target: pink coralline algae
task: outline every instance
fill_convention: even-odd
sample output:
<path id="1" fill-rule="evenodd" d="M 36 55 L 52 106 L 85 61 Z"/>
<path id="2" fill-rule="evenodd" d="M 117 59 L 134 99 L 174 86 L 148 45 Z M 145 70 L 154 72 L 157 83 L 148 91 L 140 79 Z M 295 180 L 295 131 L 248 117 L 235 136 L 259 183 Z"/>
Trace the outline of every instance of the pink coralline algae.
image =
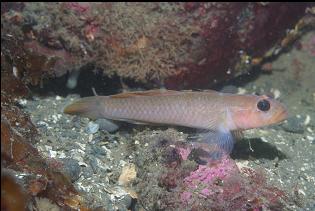
<path id="1" fill-rule="evenodd" d="M 223 180 L 227 176 L 232 174 L 236 172 L 239 172 L 237 166 L 226 155 L 222 160 L 215 165 L 211 166 L 203 165 L 199 165 L 198 169 L 192 172 L 188 177 L 184 178 L 184 185 L 193 191 L 184 191 L 181 195 L 181 200 L 186 204 L 190 202 L 194 193 L 200 195 L 198 196 L 206 198 L 216 193 L 215 189 L 211 189 L 209 185 Z"/>
<path id="2" fill-rule="evenodd" d="M 187 160 L 189 155 L 191 151 L 189 148 L 187 149 L 180 147 L 177 148 L 177 149 L 180 155 L 183 160 Z"/>
<path id="3" fill-rule="evenodd" d="M 227 176 L 232 174 L 233 173 L 238 172 L 238 169 L 235 163 L 231 159 L 226 156 L 223 159 L 216 164 L 212 166 L 204 165 L 199 165 L 198 169 L 190 174 L 190 176 L 186 177 L 184 180 L 185 185 L 186 185 L 190 188 L 196 188 L 201 185 L 206 185 L 212 183 L 216 180 L 220 179 L 222 180 Z"/>
<path id="4" fill-rule="evenodd" d="M 210 162 L 206 165 L 199 165 L 197 170 L 190 173 L 190 175 L 183 179 L 183 185 L 191 191 L 184 191 L 181 195 L 181 200 L 186 204 L 191 202 L 193 194 L 197 194 L 199 198 L 200 197 L 208 198 L 211 195 L 216 194 L 216 190 L 214 189 L 213 184 L 221 183 L 225 178 L 235 174 L 239 173 L 239 170 L 235 162 L 231 159 L 230 159 L 228 155 L 224 155 L 220 160 Z M 183 160 L 186 160 L 188 157 L 185 152 L 190 151 L 180 148 L 179 150 Z"/>
<path id="5" fill-rule="evenodd" d="M 193 170 L 187 174 L 183 175 L 178 175 L 170 188 L 176 199 L 166 199 L 165 204 L 178 208 L 188 208 L 194 210 L 250 210 L 273 209 L 283 208 L 283 203 L 288 199 L 285 193 L 277 188 L 267 185 L 266 179 L 263 174 L 263 173 L 250 168 L 243 168 L 239 169 L 234 160 L 227 155 L 223 155 L 219 160 L 213 160 L 207 159 L 205 165 L 199 165 Z M 192 152 L 191 148 L 186 146 L 185 148 L 181 147 L 176 148 L 183 161 L 188 161 Z M 181 171 L 177 168 L 169 171 L 168 175 L 173 175 Z M 170 183 L 164 182 L 165 185 Z M 175 207 L 173 203 L 177 204 Z"/>
<path id="6" fill-rule="evenodd" d="M 147 210 L 214 210 L 218 211 L 243 210 L 286 210 L 293 204 L 297 203 L 284 192 L 278 188 L 269 184 L 265 175 L 262 171 L 247 167 L 240 168 L 236 161 L 226 154 L 222 154 L 218 159 L 214 159 L 209 155 L 210 149 L 214 149 L 209 145 L 196 145 L 196 143 L 190 143 L 173 140 L 167 140 L 164 135 L 154 140 L 150 139 L 152 145 L 145 149 L 140 149 L 149 156 L 141 156 L 139 159 L 139 169 L 143 168 L 145 173 L 139 174 L 137 186 L 138 199 Z"/>

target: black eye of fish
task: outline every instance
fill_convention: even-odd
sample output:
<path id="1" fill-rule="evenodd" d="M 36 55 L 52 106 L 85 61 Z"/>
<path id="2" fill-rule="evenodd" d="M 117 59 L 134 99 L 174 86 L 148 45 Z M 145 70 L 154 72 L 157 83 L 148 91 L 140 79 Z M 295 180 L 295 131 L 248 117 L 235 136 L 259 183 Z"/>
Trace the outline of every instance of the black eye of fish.
<path id="1" fill-rule="evenodd" d="M 264 99 L 262 100 L 260 100 L 257 104 L 257 108 L 262 111 L 268 111 L 270 108 L 270 104 L 268 100 Z"/>

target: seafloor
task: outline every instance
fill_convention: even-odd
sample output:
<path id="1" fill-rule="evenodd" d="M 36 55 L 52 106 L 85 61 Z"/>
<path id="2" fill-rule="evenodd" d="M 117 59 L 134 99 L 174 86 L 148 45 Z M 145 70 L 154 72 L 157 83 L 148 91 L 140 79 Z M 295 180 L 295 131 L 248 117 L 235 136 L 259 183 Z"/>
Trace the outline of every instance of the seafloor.
<path id="1" fill-rule="evenodd" d="M 108 133 L 102 130 L 102 121 L 95 124 L 88 119 L 63 114 L 63 108 L 80 97 L 80 93 L 70 94 L 63 98 L 60 93 L 52 93 L 40 96 L 35 90 L 33 99 L 22 99 L 20 103 L 25 111 L 29 112 L 32 120 L 40 132 L 40 140 L 36 145 L 40 152 L 47 156 L 65 161 L 76 187 L 81 191 L 91 207 L 103 207 L 107 210 L 126 210 L 131 207 L 136 210 L 140 210 L 152 208 L 150 197 L 156 196 L 162 190 L 157 185 L 155 174 L 161 171 L 160 166 L 153 162 L 148 162 L 146 157 L 151 156 L 150 144 L 158 139 L 184 141 L 188 133 L 193 133 L 192 131 L 174 127 L 143 126 L 124 124 L 115 133 Z M 282 54 L 277 58 L 264 66 L 264 71 L 253 71 L 251 75 L 244 76 L 219 88 L 233 92 L 246 93 L 271 94 L 285 104 L 288 108 L 290 117 L 286 122 L 280 125 L 246 131 L 244 139 L 237 143 L 232 156 L 239 166 L 246 166 L 263 171 L 269 183 L 287 192 L 294 202 L 286 205 L 287 210 L 315 210 L 315 85 L 314 32 L 310 32 L 302 37 L 297 45 Z M 127 164 L 135 164 L 137 175 L 136 182 L 127 189 L 117 183 L 123 167 Z M 149 172 L 153 175 L 146 180 L 141 175 Z M 117 93 L 122 90 L 111 89 L 110 92 Z M 53 89 L 44 85 L 44 89 Z M 313 49 L 308 46 L 311 41 Z M 105 84 L 103 89 L 109 89 Z M 40 93 L 46 93 L 42 89 Z M 141 198 L 148 192 L 145 198 Z"/>

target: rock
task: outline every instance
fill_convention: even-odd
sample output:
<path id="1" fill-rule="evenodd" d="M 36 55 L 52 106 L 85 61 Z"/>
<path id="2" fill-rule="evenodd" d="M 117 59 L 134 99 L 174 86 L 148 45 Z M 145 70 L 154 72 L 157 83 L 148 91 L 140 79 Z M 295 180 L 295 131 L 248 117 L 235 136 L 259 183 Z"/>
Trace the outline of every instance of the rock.
<path id="1" fill-rule="evenodd" d="M 282 123 L 282 127 L 285 131 L 293 133 L 303 134 L 304 132 L 304 128 L 303 119 L 301 118 L 299 118 L 295 116 L 293 117 L 288 118 L 286 122 L 283 125 Z"/>
<path id="2" fill-rule="evenodd" d="M 94 133 L 98 132 L 99 128 L 99 124 L 95 123 L 91 121 L 91 122 L 88 123 L 86 130 L 86 132 L 90 134 L 94 134 Z"/>
<path id="3" fill-rule="evenodd" d="M 118 128 L 119 130 L 119 126 L 112 122 L 112 121 L 105 119 L 99 119 L 94 122 L 98 124 L 100 129 L 103 130 L 110 132 L 113 132 L 117 130 Z"/>
<path id="4" fill-rule="evenodd" d="M 130 208 L 132 201 L 132 199 L 130 195 L 128 194 L 126 195 L 119 201 L 120 205 L 124 206 L 126 210 Z"/>
<path id="5" fill-rule="evenodd" d="M 80 176 L 81 170 L 81 169 L 80 165 L 79 165 L 77 160 L 70 158 L 65 158 L 60 160 L 63 162 L 64 168 L 65 173 L 69 176 L 72 182 L 74 182 L 78 180 Z"/>

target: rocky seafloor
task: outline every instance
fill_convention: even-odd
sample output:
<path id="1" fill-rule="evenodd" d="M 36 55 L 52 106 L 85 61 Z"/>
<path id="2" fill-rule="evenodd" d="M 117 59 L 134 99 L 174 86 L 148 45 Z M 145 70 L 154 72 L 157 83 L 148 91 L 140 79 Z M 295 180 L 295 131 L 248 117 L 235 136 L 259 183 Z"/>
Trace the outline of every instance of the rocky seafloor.
<path id="1" fill-rule="evenodd" d="M 31 99 L 23 99 L 18 102 L 30 114 L 32 122 L 36 125 L 40 133 L 40 140 L 35 147 L 46 156 L 62 161 L 76 187 L 82 194 L 90 207 L 102 207 L 106 210 L 148 210 L 164 206 L 149 204 L 153 201 L 159 201 L 155 197 L 162 197 L 164 190 L 168 198 L 172 190 L 165 190 L 159 186 L 158 175 L 164 171 L 159 164 L 159 159 L 147 158 L 153 156 L 152 150 L 157 142 L 162 140 L 184 143 L 188 135 L 195 131 L 174 127 L 142 126 L 127 124 L 122 124 L 118 131 L 111 133 L 106 132 L 103 128 L 102 121 L 93 122 L 88 119 L 63 114 L 63 107 L 80 98 L 79 93 L 63 97 L 55 93 L 51 95 L 42 96 L 36 95 Z M 315 82 L 315 71 L 314 38 L 315 34 L 312 32 L 305 35 L 299 42 L 299 46 L 295 46 L 279 57 L 266 65 L 263 73 L 246 76 L 240 78 L 221 88 L 231 92 L 246 93 L 271 94 L 285 104 L 289 111 L 289 117 L 287 121 L 280 125 L 246 131 L 244 139 L 237 143 L 232 154 L 232 158 L 240 168 L 245 167 L 261 170 L 266 177 L 267 183 L 286 192 L 290 199 L 283 208 L 289 210 L 315 210 Z M 124 182 L 121 176 L 123 169 L 129 169 L 132 178 Z M 314 42 L 312 48 L 304 47 L 304 43 Z M 188 168 L 193 168 L 194 164 L 187 163 Z M 142 176 L 149 173 L 151 176 Z"/>

